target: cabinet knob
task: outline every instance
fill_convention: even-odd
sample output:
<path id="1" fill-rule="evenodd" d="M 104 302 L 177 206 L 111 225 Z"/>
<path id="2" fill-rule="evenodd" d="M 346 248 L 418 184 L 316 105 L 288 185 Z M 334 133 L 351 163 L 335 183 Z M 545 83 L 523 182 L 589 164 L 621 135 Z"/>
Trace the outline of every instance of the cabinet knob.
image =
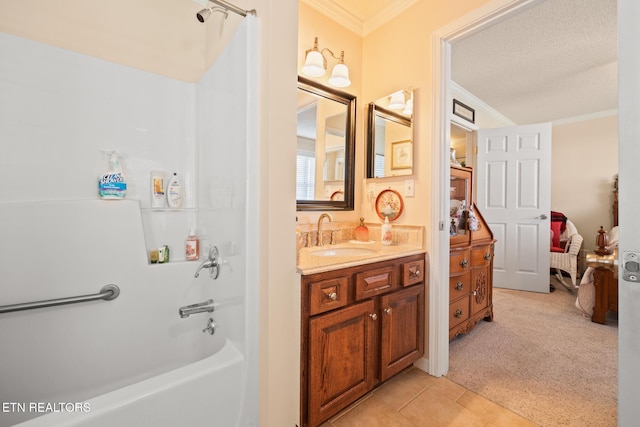
<path id="1" fill-rule="evenodd" d="M 489 253 L 485 253 L 483 258 L 486 260 L 490 260 L 491 258 L 491 254 Z"/>
<path id="2" fill-rule="evenodd" d="M 421 272 L 420 271 L 420 270 L 416 268 L 415 270 L 411 271 L 410 272 L 409 277 L 412 278 L 416 278 L 420 277 Z"/>
<path id="3" fill-rule="evenodd" d="M 463 313 L 461 309 L 457 309 L 454 314 L 454 317 L 458 318 L 462 317 L 462 315 Z"/>
<path id="4" fill-rule="evenodd" d="M 327 296 L 330 300 L 335 301 L 337 300 L 337 294 L 336 292 L 332 292 L 327 295 Z"/>
<path id="5" fill-rule="evenodd" d="M 461 291 L 462 290 L 464 286 L 463 282 L 459 281 L 458 281 L 455 286 L 455 288 L 457 291 Z"/>
<path id="6" fill-rule="evenodd" d="M 392 309 L 390 308 L 386 308 L 383 310 L 385 314 L 390 315 L 392 311 Z"/>
<path id="7" fill-rule="evenodd" d="M 376 321 L 378 317 L 376 313 L 370 313 L 369 315 L 371 319 L 375 321 L 375 319 Z"/>
<path id="8" fill-rule="evenodd" d="M 468 261 L 466 258 L 464 259 L 460 262 L 460 266 L 462 267 L 466 267 L 468 265 Z"/>

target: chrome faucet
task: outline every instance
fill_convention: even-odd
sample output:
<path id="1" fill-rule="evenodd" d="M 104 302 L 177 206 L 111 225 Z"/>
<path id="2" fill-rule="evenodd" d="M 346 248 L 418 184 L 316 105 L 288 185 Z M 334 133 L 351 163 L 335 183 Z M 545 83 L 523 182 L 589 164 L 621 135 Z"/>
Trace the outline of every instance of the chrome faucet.
<path id="1" fill-rule="evenodd" d="M 203 268 L 207 268 L 211 270 L 210 274 L 213 280 L 217 279 L 219 272 L 220 267 L 218 259 L 219 258 L 219 254 L 218 250 L 216 246 L 212 246 L 209 248 L 208 259 L 201 264 L 197 269 L 194 275 L 195 279 L 199 277 L 200 271 Z"/>
<path id="2" fill-rule="evenodd" d="M 207 300 L 207 301 L 200 303 L 184 306 L 179 308 L 179 316 L 182 318 L 187 318 L 192 314 L 206 312 L 210 312 L 210 313 L 214 311 L 214 301 L 211 299 Z"/>
<path id="3" fill-rule="evenodd" d="M 317 246 L 324 246 L 322 234 L 323 232 L 323 219 L 328 218 L 329 222 L 333 222 L 334 220 L 331 214 L 326 213 L 322 213 L 324 214 L 321 214 L 318 221 L 317 232 Z"/>

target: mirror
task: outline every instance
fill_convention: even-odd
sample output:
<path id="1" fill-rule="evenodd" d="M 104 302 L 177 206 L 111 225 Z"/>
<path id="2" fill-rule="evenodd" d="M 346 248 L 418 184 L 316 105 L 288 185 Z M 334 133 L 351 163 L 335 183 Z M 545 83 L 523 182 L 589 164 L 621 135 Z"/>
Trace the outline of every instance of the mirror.
<path id="1" fill-rule="evenodd" d="M 367 148 L 367 178 L 379 178 L 395 176 L 409 175 L 413 174 L 413 143 L 412 116 L 412 91 L 400 91 L 369 104 L 368 109 Z M 401 102 L 394 106 L 394 98 L 399 97 Z M 394 110 L 388 108 L 390 106 L 399 107 Z M 406 102 L 404 97 L 408 94 L 409 98 Z M 383 107 L 382 103 L 386 104 L 387 108 Z"/>
<path id="2" fill-rule="evenodd" d="M 297 210 L 354 210 L 355 136 L 355 96 L 320 84 L 311 80 L 298 76 L 296 183 Z"/>

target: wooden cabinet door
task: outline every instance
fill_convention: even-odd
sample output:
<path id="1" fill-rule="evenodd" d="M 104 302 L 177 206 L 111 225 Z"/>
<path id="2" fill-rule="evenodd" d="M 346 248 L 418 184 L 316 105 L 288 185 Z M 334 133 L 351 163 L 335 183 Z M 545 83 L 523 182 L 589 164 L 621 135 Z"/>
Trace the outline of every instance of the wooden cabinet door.
<path id="1" fill-rule="evenodd" d="M 329 418 L 367 392 L 373 389 L 375 383 L 376 361 L 376 340 L 379 322 L 373 300 L 368 300 L 351 306 L 312 318 L 310 324 L 308 410 L 309 425 L 316 426 Z"/>
<path id="2" fill-rule="evenodd" d="M 424 285 L 417 285 L 382 297 L 380 302 L 381 322 L 381 380 L 384 381 L 402 370 L 421 357 L 424 351 Z"/>
<path id="3" fill-rule="evenodd" d="M 491 244 L 486 246 L 481 246 L 472 250 L 471 285 L 471 291 L 472 295 L 471 302 L 471 314 L 473 315 L 488 307 L 492 300 L 492 282 L 491 277 L 492 271 L 492 266 L 491 262 L 493 252 Z"/>

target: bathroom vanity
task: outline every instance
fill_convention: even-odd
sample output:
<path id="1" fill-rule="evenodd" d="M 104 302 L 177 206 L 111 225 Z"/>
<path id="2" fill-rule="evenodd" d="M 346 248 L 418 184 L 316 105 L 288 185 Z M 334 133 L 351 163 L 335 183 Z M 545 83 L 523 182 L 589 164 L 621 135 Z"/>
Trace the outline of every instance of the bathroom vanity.
<path id="1" fill-rule="evenodd" d="M 306 274 L 301 270 L 301 427 L 316 427 L 421 357 L 424 352 L 425 287 L 427 272 L 426 256 L 423 250 L 404 251 L 394 246 L 386 251 L 396 251 L 398 254 L 374 254 L 370 259 L 336 264 L 336 268 L 324 267 L 321 272 Z"/>

